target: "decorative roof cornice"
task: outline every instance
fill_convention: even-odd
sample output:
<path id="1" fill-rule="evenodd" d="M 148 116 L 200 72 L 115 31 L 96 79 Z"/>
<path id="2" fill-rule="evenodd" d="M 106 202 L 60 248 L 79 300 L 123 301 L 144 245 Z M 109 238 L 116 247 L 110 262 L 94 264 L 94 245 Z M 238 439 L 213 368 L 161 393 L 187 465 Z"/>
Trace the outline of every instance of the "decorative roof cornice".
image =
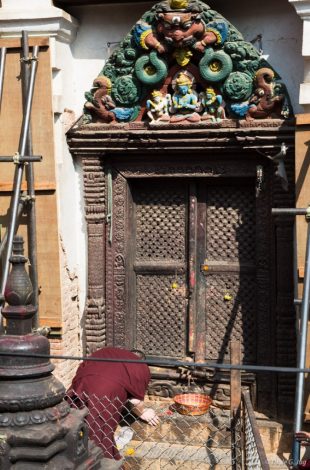
<path id="1" fill-rule="evenodd" d="M 0 33 L 2 38 L 19 37 L 23 29 L 33 36 L 44 36 L 53 37 L 63 42 L 70 43 L 75 39 L 78 26 L 78 21 L 69 14 L 62 10 L 53 6 L 40 9 L 34 9 L 23 6 L 22 8 L 6 8 L 0 9 Z"/>

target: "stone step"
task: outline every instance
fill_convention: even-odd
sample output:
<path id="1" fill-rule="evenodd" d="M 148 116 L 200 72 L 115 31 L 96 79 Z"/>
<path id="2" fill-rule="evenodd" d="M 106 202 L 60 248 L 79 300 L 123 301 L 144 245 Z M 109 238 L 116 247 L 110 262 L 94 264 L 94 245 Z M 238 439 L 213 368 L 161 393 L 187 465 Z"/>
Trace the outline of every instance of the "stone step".
<path id="1" fill-rule="evenodd" d="M 225 410 L 221 410 L 212 406 L 206 414 L 199 416 L 190 416 L 182 415 L 175 411 L 171 407 L 171 403 L 167 402 L 152 402 L 152 406 L 155 410 L 160 419 L 160 424 L 155 427 L 149 426 L 139 420 L 129 424 L 134 432 L 134 439 L 137 441 L 160 442 L 164 442 L 172 444 L 178 444 L 194 446 L 207 446 L 210 448 L 219 448 L 230 449 L 231 444 L 230 421 L 229 411 Z"/>
<path id="2" fill-rule="evenodd" d="M 283 424 L 276 421 L 271 420 L 266 417 L 262 417 L 262 415 L 256 415 L 257 423 L 258 427 L 262 440 L 264 448 L 266 453 L 276 453 L 280 455 L 286 453 L 290 453 L 292 449 L 293 435 L 292 429 L 294 424 L 290 423 Z"/>
<path id="3" fill-rule="evenodd" d="M 173 444 L 165 442 L 151 442 L 131 441 L 129 446 L 124 449 L 125 463 L 124 469 L 129 470 L 156 470 L 163 469 L 168 470 L 172 469 L 189 470 L 205 470 L 209 469 L 220 470 L 227 470 L 232 468 L 231 461 L 231 454 L 229 450 L 219 449 L 210 450 L 205 447 L 197 446 L 186 446 L 177 444 Z"/>
<path id="4" fill-rule="evenodd" d="M 181 415 L 173 410 L 173 404 L 172 400 L 159 401 L 149 401 L 146 405 L 155 409 L 160 418 L 160 424 L 154 428 L 137 421 L 130 425 L 135 432 L 135 440 L 164 441 L 172 443 L 184 443 L 192 445 L 203 445 L 207 442 L 209 447 L 230 448 L 230 411 L 212 406 L 206 414 L 199 416 L 189 416 Z M 264 415 L 259 413 L 255 413 L 259 430 L 266 453 L 277 454 L 281 455 L 290 452 L 292 448 L 293 433 L 292 432 L 292 423 L 283 424 L 271 419 Z"/>
<path id="5" fill-rule="evenodd" d="M 286 457 L 281 457 L 275 453 L 267 453 L 267 460 L 269 464 L 270 468 L 270 470 L 284 470 L 290 468 L 290 462 L 288 456 L 285 458 Z"/>
<path id="6" fill-rule="evenodd" d="M 161 443 L 153 443 L 132 441 L 127 450 L 131 455 L 125 457 L 125 461 L 124 470 L 211 470 L 227 470 L 232 468 L 231 457 L 230 452 L 226 452 L 222 449 L 218 449 L 211 452 L 196 446 L 190 446 L 186 447 L 173 444 Z M 290 459 L 281 457 L 273 453 L 268 453 L 267 460 L 271 470 L 285 470 L 289 468 Z"/>

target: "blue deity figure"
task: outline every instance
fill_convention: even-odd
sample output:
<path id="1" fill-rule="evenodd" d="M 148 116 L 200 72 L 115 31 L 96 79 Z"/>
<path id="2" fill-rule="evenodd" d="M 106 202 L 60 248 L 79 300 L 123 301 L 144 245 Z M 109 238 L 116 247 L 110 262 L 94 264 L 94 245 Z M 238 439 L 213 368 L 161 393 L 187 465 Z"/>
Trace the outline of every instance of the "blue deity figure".
<path id="1" fill-rule="evenodd" d="M 184 73 L 181 72 L 175 82 L 175 91 L 172 97 L 172 106 L 170 111 L 173 116 L 171 117 L 170 122 L 178 122 L 183 121 L 196 122 L 200 121 L 200 117 L 197 112 L 199 105 L 197 96 L 192 90 L 192 81 L 190 77 Z"/>
<path id="2" fill-rule="evenodd" d="M 205 91 L 200 94 L 200 99 L 204 112 L 201 120 L 207 120 L 213 122 L 221 122 L 225 117 L 225 111 L 223 105 L 223 100 L 221 95 L 216 94 L 215 90 L 211 87 L 208 87 Z"/>

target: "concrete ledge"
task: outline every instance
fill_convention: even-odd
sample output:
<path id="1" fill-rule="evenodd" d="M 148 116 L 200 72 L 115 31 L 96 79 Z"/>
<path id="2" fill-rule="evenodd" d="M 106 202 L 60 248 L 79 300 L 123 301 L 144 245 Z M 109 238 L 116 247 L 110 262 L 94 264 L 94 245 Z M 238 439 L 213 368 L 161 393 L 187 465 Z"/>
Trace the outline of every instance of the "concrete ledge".
<path id="1" fill-rule="evenodd" d="M 69 43 L 73 42 L 76 36 L 78 25 L 78 21 L 73 17 L 59 8 L 52 7 L 50 8 L 41 9 L 37 11 L 33 9 L 23 8 L 22 10 L 10 9 L 0 9 L 0 33 L 2 38 L 9 37 L 19 37 L 22 30 L 28 31 L 28 33 L 32 35 L 53 37 L 64 42 Z"/>

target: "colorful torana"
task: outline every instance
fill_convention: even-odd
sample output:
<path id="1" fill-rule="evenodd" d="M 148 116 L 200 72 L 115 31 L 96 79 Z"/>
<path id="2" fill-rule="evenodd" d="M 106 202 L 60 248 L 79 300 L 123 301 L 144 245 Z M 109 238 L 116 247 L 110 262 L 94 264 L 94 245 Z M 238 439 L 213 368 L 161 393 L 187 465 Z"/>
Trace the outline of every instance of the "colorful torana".
<path id="1" fill-rule="evenodd" d="M 278 74 L 251 43 L 245 41 L 239 31 L 221 15 L 199 0 L 168 0 L 156 4 L 142 16 L 109 59 L 99 75 L 94 81 L 92 89 L 85 94 L 87 100 L 84 109 L 84 123 L 99 122 L 108 124 L 115 122 L 148 121 L 152 124 L 183 123 L 220 123 L 226 119 L 288 119 L 293 115 L 287 91 Z"/>

